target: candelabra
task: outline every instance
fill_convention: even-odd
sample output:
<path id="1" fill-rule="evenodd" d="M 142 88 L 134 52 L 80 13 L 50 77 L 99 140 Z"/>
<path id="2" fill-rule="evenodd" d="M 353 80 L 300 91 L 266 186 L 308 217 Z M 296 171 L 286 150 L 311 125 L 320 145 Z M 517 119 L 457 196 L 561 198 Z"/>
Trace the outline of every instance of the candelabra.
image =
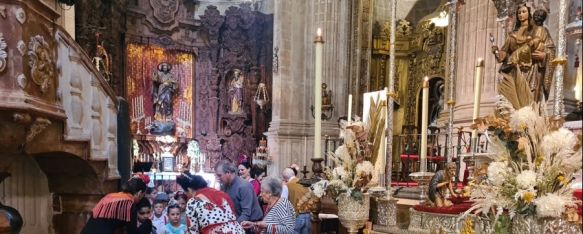
<path id="1" fill-rule="evenodd" d="M 142 119 L 144 119 L 145 116 L 143 108 L 143 96 L 141 95 L 132 99 L 132 122 L 136 122 L 137 124 L 137 129 L 136 134 L 142 134 L 140 128 L 140 123 Z"/>

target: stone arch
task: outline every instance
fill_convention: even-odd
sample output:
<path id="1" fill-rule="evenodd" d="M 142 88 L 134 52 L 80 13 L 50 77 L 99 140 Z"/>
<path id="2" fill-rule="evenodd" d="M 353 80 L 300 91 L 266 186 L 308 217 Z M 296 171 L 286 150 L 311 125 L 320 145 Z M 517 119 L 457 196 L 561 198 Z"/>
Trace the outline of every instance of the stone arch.
<path id="1" fill-rule="evenodd" d="M 25 155 L 20 155 L 19 157 L 15 157 L 8 171 L 11 175 L 0 184 L 0 200 L 4 205 L 12 207 L 18 210 L 24 221 L 24 225 L 20 233 L 54 233 L 52 226 L 51 215 L 53 212 L 53 207 L 52 196 L 49 190 L 48 180 L 46 175 L 32 157 Z"/>

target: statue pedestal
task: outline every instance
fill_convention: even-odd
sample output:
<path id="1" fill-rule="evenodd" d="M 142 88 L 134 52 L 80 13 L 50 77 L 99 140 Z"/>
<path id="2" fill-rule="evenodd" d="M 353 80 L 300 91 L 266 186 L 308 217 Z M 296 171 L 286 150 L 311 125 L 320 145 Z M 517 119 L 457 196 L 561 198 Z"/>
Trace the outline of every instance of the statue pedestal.
<path id="1" fill-rule="evenodd" d="M 376 199 L 377 206 L 376 209 L 376 217 L 373 217 L 373 221 L 374 223 L 373 227 L 373 231 L 377 233 L 396 233 L 399 229 L 397 225 L 397 204 L 398 200 L 390 196 L 390 192 L 388 196 L 380 197 Z"/>
<path id="2" fill-rule="evenodd" d="M 464 233 L 463 230 L 471 227 L 475 232 L 473 233 L 490 233 L 486 231 L 490 229 L 488 222 L 483 221 L 483 220 L 472 215 L 468 215 L 466 218 L 462 218 L 463 212 L 460 214 L 447 214 L 418 211 L 413 208 L 410 208 L 410 223 L 407 232 L 408 233 Z"/>

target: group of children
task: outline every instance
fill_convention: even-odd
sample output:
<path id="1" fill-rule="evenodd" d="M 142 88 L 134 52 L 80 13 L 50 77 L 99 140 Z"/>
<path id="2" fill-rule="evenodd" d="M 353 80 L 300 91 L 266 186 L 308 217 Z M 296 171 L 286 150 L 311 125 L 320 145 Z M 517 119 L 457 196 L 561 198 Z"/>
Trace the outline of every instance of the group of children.
<path id="1" fill-rule="evenodd" d="M 150 193 L 136 204 L 137 220 L 137 233 L 142 234 L 182 234 L 187 233 L 187 220 L 185 212 L 188 197 L 183 193 L 177 193 L 171 200 L 165 192 L 156 193 Z"/>

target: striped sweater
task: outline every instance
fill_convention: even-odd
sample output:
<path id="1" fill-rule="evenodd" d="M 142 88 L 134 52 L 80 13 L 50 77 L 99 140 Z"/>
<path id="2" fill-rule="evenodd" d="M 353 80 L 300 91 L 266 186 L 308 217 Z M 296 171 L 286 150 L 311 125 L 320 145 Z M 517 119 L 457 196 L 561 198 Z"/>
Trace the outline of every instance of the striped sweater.
<path id="1" fill-rule="evenodd" d="M 294 234 L 295 216 L 295 211 L 290 201 L 284 198 L 280 198 L 278 202 L 271 208 L 265 216 L 263 220 L 267 225 L 267 227 L 264 233 L 271 234 Z"/>

